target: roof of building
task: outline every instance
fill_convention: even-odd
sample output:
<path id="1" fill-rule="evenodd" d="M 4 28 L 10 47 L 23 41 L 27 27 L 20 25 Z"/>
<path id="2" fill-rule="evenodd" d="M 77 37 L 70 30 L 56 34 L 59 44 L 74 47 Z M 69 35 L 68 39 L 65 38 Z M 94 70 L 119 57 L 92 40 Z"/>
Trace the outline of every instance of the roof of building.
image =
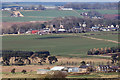
<path id="1" fill-rule="evenodd" d="M 66 67 L 60 66 L 56 66 L 50 69 L 51 70 L 61 70 L 65 68 Z"/>
<path id="2" fill-rule="evenodd" d="M 84 65 L 83 67 L 83 65 L 78 68 L 88 68 L 88 66 Z"/>

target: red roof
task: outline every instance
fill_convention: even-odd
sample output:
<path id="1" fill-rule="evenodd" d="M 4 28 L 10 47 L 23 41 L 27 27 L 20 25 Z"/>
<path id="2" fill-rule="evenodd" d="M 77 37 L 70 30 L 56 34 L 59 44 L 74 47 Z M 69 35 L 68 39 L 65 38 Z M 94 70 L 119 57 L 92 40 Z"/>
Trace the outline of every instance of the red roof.
<path id="1" fill-rule="evenodd" d="M 32 34 L 34 34 L 38 32 L 40 30 L 32 30 Z"/>

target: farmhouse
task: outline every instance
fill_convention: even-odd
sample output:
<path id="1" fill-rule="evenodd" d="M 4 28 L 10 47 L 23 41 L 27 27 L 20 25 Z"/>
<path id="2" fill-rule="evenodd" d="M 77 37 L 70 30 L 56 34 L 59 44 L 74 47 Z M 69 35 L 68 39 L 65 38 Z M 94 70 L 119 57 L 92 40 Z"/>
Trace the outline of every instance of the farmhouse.
<path id="1" fill-rule="evenodd" d="M 99 27 L 95 26 L 96 27 L 92 27 L 91 30 L 92 31 L 99 31 Z"/>
<path id="2" fill-rule="evenodd" d="M 118 72 L 118 68 L 120 68 L 118 66 L 114 66 L 113 64 L 113 66 L 105 65 L 99 65 L 97 69 L 97 71 L 102 72 Z"/>
<path id="3" fill-rule="evenodd" d="M 74 32 L 78 33 L 82 32 L 83 29 L 79 26 L 75 26 L 73 29 Z"/>

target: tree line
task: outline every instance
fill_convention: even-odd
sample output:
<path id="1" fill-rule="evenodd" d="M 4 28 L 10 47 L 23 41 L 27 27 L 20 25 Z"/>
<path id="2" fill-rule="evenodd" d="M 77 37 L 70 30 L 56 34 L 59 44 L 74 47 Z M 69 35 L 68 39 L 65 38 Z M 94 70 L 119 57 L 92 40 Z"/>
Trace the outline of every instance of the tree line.
<path id="1" fill-rule="evenodd" d="M 64 5 L 65 8 L 71 8 L 79 10 L 80 9 L 118 9 L 118 3 L 117 2 L 115 3 L 69 3 Z"/>
<path id="2" fill-rule="evenodd" d="M 120 52 L 120 47 L 110 47 L 112 48 L 108 47 L 110 48 L 104 47 L 106 48 L 97 48 L 91 49 L 86 53 L 89 55 L 102 55 L 110 53 L 113 53 Z"/>
<path id="3" fill-rule="evenodd" d="M 7 50 L 2 50 L 2 60 L 3 58 L 2 64 L 5 65 L 10 65 L 12 63 L 13 64 L 14 63 L 16 65 L 20 65 L 31 64 L 34 60 L 35 63 L 39 63 L 41 65 L 44 63 L 46 63 L 47 57 L 50 64 L 52 64 L 58 61 L 56 57 L 57 56 L 51 56 L 49 51 L 35 51 L 37 52 L 29 51 L 21 51 Z M 9 60 L 12 58 L 14 57 L 14 61 L 12 62 Z"/>
<path id="4" fill-rule="evenodd" d="M 3 28 L 2 31 L 2 33 L 6 33 L 13 34 L 14 32 L 14 34 L 18 32 L 18 30 L 21 30 L 25 32 L 29 30 L 30 29 L 34 29 L 39 30 L 44 28 L 48 26 L 49 28 L 51 24 L 52 25 L 54 26 L 52 27 L 59 29 L 60 27 L 60 23 L 63 25 L 66 30 L 69 30 L 75 27 L 81 26 L 82 27 L 81 25 L 84 23 L 87 25 L 86 28 L 87 29 L 88 29 L 96 25 L 102 27 L 106 27 L 112 25 L 116 26 L 117 25 L 118 25 L 119 20 L 115 19 L 114 20 L 106 19 L 96 19 L 82 18 L 71 16 L 67 17 L 63 17 L 65 18 L 61 17 L 55 18 L 52 20 L 47 22 L 41 23 L 38 22 L 34 23 L 25 24 L 21 25 L 15 24 L 13 25 L 8 29 Z"/>

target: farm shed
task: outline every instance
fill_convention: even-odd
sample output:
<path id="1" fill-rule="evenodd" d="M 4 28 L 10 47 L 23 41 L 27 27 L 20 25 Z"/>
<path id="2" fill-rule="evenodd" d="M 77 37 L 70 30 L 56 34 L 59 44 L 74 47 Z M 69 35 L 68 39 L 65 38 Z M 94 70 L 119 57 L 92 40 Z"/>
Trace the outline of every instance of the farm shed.
<path id="1" fill-rule="evenodd" d="M 99 68 L 98 66 L 97 71 L 103 72 L 110 71 L 110 66 L 108 65 L 99 65 Z"/>
<path id="2" fill-rule="evenodd" d="M 70 67 L 69 69 L 68 67 L 68 72 L 79 72 L 79 68 L 77 67 Z"/>
<path id="3" fill-rule="evenodd" d="M 61 71 L 66 67 L 60 66 L 56 66 L 54 67 L 49 70 L 54 70 L 57 71 L 55 70 Z"/>
<path id="4" fill-rule="evenodd" d="M 116 72 L 118 72 L 119 67 L 117 66 L 112 66 L 110 67 L 111 71 Z"/>
<path id="5" fill-rule="evenodd" d="M 87 72 L 87 70 L 89 66 L 83 65 L 82 64 L 79 68 L 79 71 L 82 72 Z"/>
<path id="6" fill-rule="evenodd" d="M 51 70 L 43 69 L 38 69 L 37 72 L 37 74 L 48 74 L 46 73 L 50 71 Z"/>

